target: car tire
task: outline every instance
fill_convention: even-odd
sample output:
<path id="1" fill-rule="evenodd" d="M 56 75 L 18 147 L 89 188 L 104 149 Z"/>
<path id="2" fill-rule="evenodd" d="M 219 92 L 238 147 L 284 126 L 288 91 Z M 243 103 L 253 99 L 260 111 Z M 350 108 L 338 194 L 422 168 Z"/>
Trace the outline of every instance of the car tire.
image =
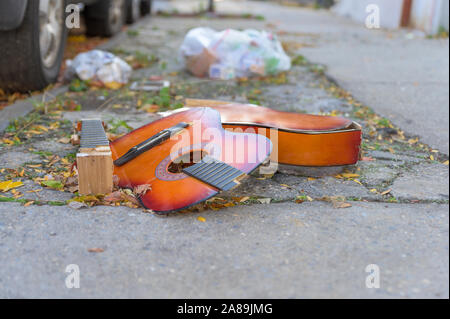
<path id="1" fill-rule="evenodd" d="M 126 0 L 127 4 L 126 3 L 127 9 L 127 16 L 126 21 L 129 25 L 130 24 L 137 22 L 141 16 L 141 0 Z"/>
<path id="2" fill-rule="evenodd" d="M 65 44 L 67 36 L 67 30 L 65 24 L 65 1 L 61 1 L 53 7 L 48 6 L 49 10 L 55 10 L 52 14 L 52 19 L 49 18 L 50 14 L 46 17 L 40 13 L 40 7 L 41 1 L 28 1 L 23 21 L 21 25 L 16 29 L 9 31 L 0 31 L 0 88 L 8 92 L 28 92 L 42 89 L 56 81 L 59 73 L 64 51 Z M 51 24 L 54 29 L 50 32 L 47 26 Z M 40 23 L 41 18 L 46 19 L 44 23 Z"/>
<path id="3" fill-rule="evenodd" d="M 125 22 L 126 14 L 126 0 L 102 0 L 86 7 L 84 12 L 86 27 L 87 28 L 86 33 L 90 36 L 101 36 L 110 37 L 121 31 L 122 28 Z"/>
<path id="4" fill-rule="evenodd" d="M 142 0 L 141 3 L 141 15 L 143 16 L 151 14 L 152 8 L 152 0 Z"/>

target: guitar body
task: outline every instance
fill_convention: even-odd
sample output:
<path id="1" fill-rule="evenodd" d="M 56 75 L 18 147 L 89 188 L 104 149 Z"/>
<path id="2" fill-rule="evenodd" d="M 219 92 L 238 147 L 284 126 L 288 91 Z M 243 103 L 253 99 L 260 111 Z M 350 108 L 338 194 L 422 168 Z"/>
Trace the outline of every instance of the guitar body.
<path id="1" fill-rule="evenodd" d="M 225 168 L 247 174 L 257 168 L 263 161 L 267 159 L 272 149 L 272 145 L 269 139 L 261 135 L 253 134 L 242 134 L 227 132 L 222 127 L 219 112 L 209 108 L 193 108 L 161 119 L 137 129 L 110 143 L 113 161 L 122 156 L 132 147 L 144 141 L 155 134 L 175 125 L 183 121 L 190 125 L 177 135 L 143 153 L 121 166 L 114 166 L 114 173 L 119 179 L 119 187 L 132 189 L 140 185 L 150 184 L 151 189 L 140 196 L 140 201 L 144 206 L 157 212 L 168 212 L 183 209 L 207 199 L 217 194 L 221 189 L 207 182 L 217 176 L 216 181 L 221 179 Z M 201 169 L 208 166 L 201 164 L 190 176 L 181 169 L 199 161 L 206 156 L 219 162 L 214 167 Z M 183 164 L 177 163 L 181 160 Z"/>
<path id="2" fill-rule="evenodd" d="M 254 132 L 270 138 L 274 146 L 274 150 L 271 155 L 271 160 L 285 165 L 308 166 L 335 166 L 355 164 L 359 158 L 361 140 L 362 134 L 360 125 L 346 118 L 330 116 L 324 116 L 278 111 L 265 107 L 246 104 L 241 104 L 210 100 L 186 99 L 186 107 L 208 106 L 220 112 L 223 128 L 239 132 Z M 278 134 L 270 134 L 270 129 L 278 130 Z"/>

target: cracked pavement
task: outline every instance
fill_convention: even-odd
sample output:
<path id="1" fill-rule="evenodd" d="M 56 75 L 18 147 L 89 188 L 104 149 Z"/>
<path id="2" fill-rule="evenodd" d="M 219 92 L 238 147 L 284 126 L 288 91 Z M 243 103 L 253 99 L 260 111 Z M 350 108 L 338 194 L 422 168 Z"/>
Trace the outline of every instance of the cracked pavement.
<path id="1" fill-rule="evenodd" d="M 20 202 L 0 202 L 0 297 L 38 297 L 247 298 L 448 298 L 448 210 L 449 190 L 448 155 L 430 147 L 377 114 L 366 101 L 362 102 L 330 80 L 326 68 L 302 58 L 286 75 L 265 80 L 231 81 L 211 81 L 195 78 L 185 72 L 178 60 L 177 51 L 186 32 L 196 26 L 269 29 L 277 33 L 292 58 L 300 56 L 305 45 L 300 23 L 292 30 L 279 30 L 268 14 L 266 20 L 152 16 L 131 27 L 135 33 L 124 32 L 103 47 L 121 56 L 152 55 L 160 60 L 133 72 L 132 81 L 157 75 L 171 81 L 174 100 L 189 97 L 259 103 L 278 110 L 347 116 L 362 124 L 364 131 L 362 160 L 356 166 L 324 168 L 301 168 L 283 167 L 272 177 L 250 176 L 239 187 L 218 196 L 226 201 L 244 197 L 249 199 L 227 208 L 170 214 L 166 217 L 159 217 L 136 208 L 100 206 L 75 211 L 64 204 L 75 195 L 69 192 L 51 189 L 35 183 L 32 179 L 46 174 L 44 169 L 55 155 L 70 160 L 77 148 L 59 141 L 71 133 L 72 123 L 86 117 L 100 116 L 117 135 L 157 119 L 158 115 L 139 107 L 149 96 L 132 92 L 126 88 L 115 91 L 103 89 L 62 93 L 55 100 L 64 106 L 67 99 L 82 107 L 80 111 L 70 111 L 62 107 L 56 116 L 43 115 L 35 122 L 48 126 L 56 121 L 59 128 L 23 139 L 19 145 L 0 145 L 0 181 L 8 178 L 13 171 L 23 171 Z M 81 289 L 65 289 L 65 266 L 78 263 L 81 275 Z M 365 267 L 370 264 L 380 265 L 381 286 L 378 290 L 365 288 Z M 287 12 L 285 8 L 267 4 L 275 12 L 300 16 L 323 18 L 324 12 L 297 8 Z M 228 1 L 218 4 L 218 11 L 251 10 L 254 3 Z M 173 1 L 179 11 L 195 9 Z M 97 253 L 87 252 L 91 247 L 100 247 L 105 251 Z M 337 208 L 336 201 L 350 204 L 349 208 Z M 11 191 L 0 196 L 14 198 Z M 24 206 L 29 200 L 41 203 Z M 320 32 L 308 38 L 320 39 Z M 258 10 L 267 5 L 258 2 Z M 44 172 L 35 172 L 38 164 Z"/>

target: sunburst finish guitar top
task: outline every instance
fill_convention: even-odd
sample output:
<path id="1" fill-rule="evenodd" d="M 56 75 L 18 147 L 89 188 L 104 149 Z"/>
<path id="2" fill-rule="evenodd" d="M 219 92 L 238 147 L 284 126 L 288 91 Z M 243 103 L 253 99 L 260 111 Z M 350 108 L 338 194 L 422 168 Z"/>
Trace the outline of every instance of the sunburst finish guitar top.
<path id="1" fill-rule="evenodd" d="M 274 151 L 271 156 L 271 160 L 281 164 L 303 166 L 334 166 L 355 164 L 359 158 L 362 131 L 360 125 L 348 119 L 340 117 L 303 114 L 299 113 L 277 111 L 266 107 L 246 104 L 240 104 L 214 100 L 186 99 L 185 103 L 186 107 L 210 107 L 220 112 L 223 128 L 247 132 L 255 132 L 270 138 L 274 145 Z M 277 134 L 270 134 L 270 129 L 277 129 Z"/>
<path id="2" fill-rule="evenodd" d="M 150 184 L 151 189 L 140 196 L 140 200 L 144 206 L 157 212 L 168 212 L 178 210 L 203 201 L 215 195 L 222 190 L 228 190 L 239 183 L 239 179 L 252 171 L 268 158 L 272 148 L 270 140 L 262 135 L 233 133 L 226 131 L 222 128 L 219 112 L 209 108 L 195 108 L 168 116 L 137 129 L 111 143 L 111 148 L 115 164 L 114 173 L 119 179 L 119 186 L 125 188 L 134 188 L 140 185 Z M 144 143 L 151 137 L 164 136 L 169 128 L 176 128 L 178 134 L 163 141 Z M 138 144 L 140 148 L 148 149 L 136 156 L 133 152 Z"/>

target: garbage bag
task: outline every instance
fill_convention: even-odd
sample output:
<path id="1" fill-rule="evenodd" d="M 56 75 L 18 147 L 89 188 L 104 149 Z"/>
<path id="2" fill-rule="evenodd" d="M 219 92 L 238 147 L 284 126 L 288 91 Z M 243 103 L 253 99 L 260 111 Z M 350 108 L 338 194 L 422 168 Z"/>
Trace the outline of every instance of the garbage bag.
<path id="1" fill-rule="evenodd" d="M 71 79 L 76 75 L 82 80 L 90 80 L 99 81 L 105 84 L 116 82 L 122 84 L 126 84 L 130 77 L 132 69 L 125 61 L 109 52 L 98 50 L 91 50 L 91 51 L 80 53 L 72 60 L 66 60 L 67 69 L 65 75 L 65 79 Z"/>
<path id="2" fill-rule="evenodd" d="M 256 75 L 273 75 L 283 71 L 289 70 L 291 66 L 290 58 L 287 56 L 275 35 L 269 32 L 250 29 L 242 31 L 228 29 L 218 32 L 210 28 L 199 27 L 191 30 L 187 33 L 180 48 L 180 55 L 187 69 L 193 74 L 197 76 L 209 76 L 210 78 L 231 79 L 237 77 L 248 77 Z"/>

